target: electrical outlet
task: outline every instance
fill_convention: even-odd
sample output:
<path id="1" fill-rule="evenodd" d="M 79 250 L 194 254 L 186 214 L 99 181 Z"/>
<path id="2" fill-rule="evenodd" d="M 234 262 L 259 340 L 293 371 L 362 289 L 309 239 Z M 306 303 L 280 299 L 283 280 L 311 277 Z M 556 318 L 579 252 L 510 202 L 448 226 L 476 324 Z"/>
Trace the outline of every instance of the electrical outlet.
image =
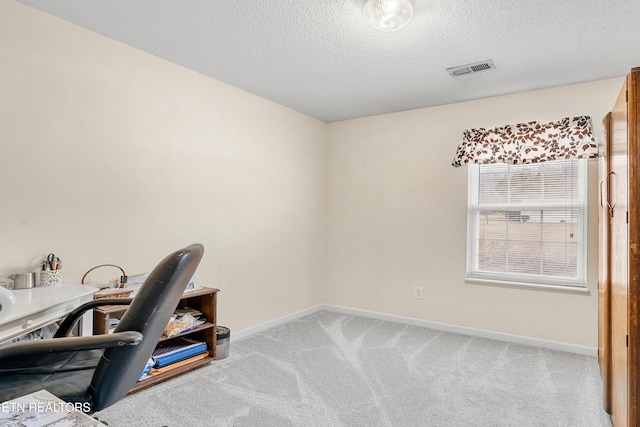
<path id="1" fill-rule="evenodd" d="M 417 299 L 423 299 L 423 288 L 418 286 L 417 286 L 415 287 L 414 288 L 414 297 Z"/>

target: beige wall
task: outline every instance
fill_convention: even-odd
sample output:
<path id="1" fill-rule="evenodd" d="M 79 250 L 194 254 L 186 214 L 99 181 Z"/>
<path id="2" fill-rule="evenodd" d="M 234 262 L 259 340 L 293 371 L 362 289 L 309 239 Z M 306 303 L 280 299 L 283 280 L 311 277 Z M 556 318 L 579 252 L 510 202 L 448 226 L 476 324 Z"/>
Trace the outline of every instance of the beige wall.
<path id="1" fill-rule="evenodd" d="M 85 270 L 100 263 L 117 263 L 130 274 L 148 272 L 167 253 L 193 242 L 203 242 L 206 256 L 197 272 L 204 284 L 223 289 L 219 297 L 219 322 L 237 330 L 322 303 L 324 282 L 325 164 L 326 124 L 11 1 L 1 1 L 0 10 L 0 277 L 32 268 L 51 250 L 63 259 L 64 282 L 79 282 Z M 116 269 L 100 269 L 88 276 L 90 281 L 119 275 Z"/>
<path id="2" fill-rule="evenodd" d="M 203 242 L 207 251 L 198 273 L 203 283 L 223 289 L 219 300 L 220 323 L 239 330 L 323 303 L 590 346 L 596 346 L 596 183 L 594 162 L 590 168 L 589 295 L 465 284 L 467 169 L 449 166 L 463 129 L 534 120 L 553 120 L 570 115 L 591 114 L 598 137 L 601 131 L 600 120 L 613 103 L 623 80 L 617 79 L 330 124 L 326 124 L 11 1 L 0 2 L 0 77 L 0 277 L 33 268 L 51 250 L 63 257 L 65 282 L 78 282 L 87 269 L 99 263 L 118 263 L 130 274 L 148 272 L 163 255 L 190 242 Z M 90 281 L 104 281 L 118 272 L 101 269 L 92 274 Z M 413 299 L 413 286 L 424 287 L 424 300 Z"/>
<path id="3" fill-rule="evenodd" d="M 329 125 L 328 190 L 327 303 L 365 310 L 589 346 L 597 347 L 597 166 L 595 161 L 590 161 L 589 204 L 589 295 L 472 284 L 465 284 L 467 168 L 452 168 L 451 163 L 464 129 L 495 126 L 535 120 L 550 121 L 573 115 L 591 115 L 598 139 L 601 134 L 601 119 L 613 104 L 622 83 L 622 78 L 590 83 L 334 123 Z M 424 287 L 424 300 L 414 299 L 414 286 Z"/>

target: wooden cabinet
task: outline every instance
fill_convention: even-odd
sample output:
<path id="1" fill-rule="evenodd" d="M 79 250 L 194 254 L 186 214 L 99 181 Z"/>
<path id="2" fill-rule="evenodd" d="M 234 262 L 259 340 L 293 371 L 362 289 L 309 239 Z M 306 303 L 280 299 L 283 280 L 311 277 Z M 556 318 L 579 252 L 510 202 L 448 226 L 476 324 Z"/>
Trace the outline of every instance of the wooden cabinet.
<path id="1" fill-rule="evenodd" d="M 131 394 L 203 366 L 207 365 L 215 358 L 216 346 L 216 317 L 217 295 L 218 289 L 212 288 L 203 288 L 184 292 L 177 308 L 188 307 L 201 311 L 206 318 L 207 322 L 195 328 L 171 338 L 162 337 L 159 342 L 185 337 L 207 343 L 208 354 L 205 358 L 192 362 L 153 376 L 148 377 L 136 383 L 130 392 Z M 123 315 L 126 310 L 126 306 L 104 306 L 94 310 L 94 334 L 103 334 L 109 332 L 109 324 Z"/>
<path id="2" fill-rule="evenodd" d="M 640 179 L 640 78 L 640 68 L 634 68 L 625 81 L 611 113 L 605 119 L 606 135 L 604 152 L 610 157 L 600 164 L 601 187 L 605 196 L 602 204 L 600 219 L 607 221 L 606 227 L 601 225 L 600 244 L 600 278 L 599 349 L 602 353 L 599 358 L 603 375 L 605 406 L 611 413 L 614 427 L 640 426 L 640 333 L 638 306 L 640 299 Z M 603 212 L 605 205 L 608 212 Z"/>
<path id="3" fill-rule="evenodd" d="M 598 237 L 599 241 L 598 290 L 598 316 L 600 320 L 598 326 L 598 360 L 602 379 L 603 407 L 607 413 L 611 413 L 611 317 L 610 313 L 611 309 L 610 286 L 609 282 L 611 274 L 610 269 L 610 229 L 612 208 L 610 204 L 611 152 L 611 125 L 612 115 L 610 112 L 603 120 L 605 135 L 599 146 L 598 168 L 599 188 L 599 209 L 598 220 L 599 230 Z"/>

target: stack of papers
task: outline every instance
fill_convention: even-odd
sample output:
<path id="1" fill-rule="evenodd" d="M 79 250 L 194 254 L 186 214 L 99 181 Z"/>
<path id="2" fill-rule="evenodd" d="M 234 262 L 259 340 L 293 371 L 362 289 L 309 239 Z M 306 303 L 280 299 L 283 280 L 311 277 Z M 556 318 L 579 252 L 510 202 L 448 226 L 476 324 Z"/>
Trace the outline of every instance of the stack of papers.
<path id="1" fill-rule="evenodd" d="M 38 427 L 59 426 L 92 427 L 106 426 L 104 424 L 83 413 L 83 410 L 89 410 L 88 404 L 86 407 L 83 403 L 71 403 L 65 402 L 49 392 L 43 389 L 15 399 L 0 403 L 0 426 Z"/>
<path id="2" fill-rule="evenodd" d="M 130 276 L 127 277 L 127 282 L 124 287 L 133 291 L 132 296 L 130 297 L 134 297 L 142 286 L 144 282 L 148 277 L 149 273 L 144 273 L 146 274 L 142 274 Z"/>
<path id="3" fill-rule="evenodd" d="M 206 319 L 199 310 L 187 307 L 183 307 L 176 309 L 172 317 L 165 328 L 164 335 L 169 338 L 177 336 L 181 334 L 205 323 Z"/>
<path id="4" fill-rule="evenodd" d="M 194 317 L 197 318 L 202 315 L 202 312 L 196 309 L 188 307 L 180 307 L 182 308 L 177 308 L 174 313 L 177 317 L 179 317 L 185 315 L 185 314 L 189 314 Z"/>

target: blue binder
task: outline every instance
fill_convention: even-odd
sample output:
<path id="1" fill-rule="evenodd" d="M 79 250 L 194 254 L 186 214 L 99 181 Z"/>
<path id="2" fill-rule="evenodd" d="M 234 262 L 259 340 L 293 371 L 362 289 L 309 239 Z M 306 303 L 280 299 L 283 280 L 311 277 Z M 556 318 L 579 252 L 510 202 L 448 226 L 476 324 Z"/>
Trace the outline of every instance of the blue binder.
<path id="1" fill-rule="evenodd" d="M 158 344 L 152 355 L 155 362 L 155 368 L 161 368 L 197 355 L 205 353 L 208 351 L 206 343 L 197 341 L 187 338 L 179 338 L 172 340 L 163 342 Z"/>

